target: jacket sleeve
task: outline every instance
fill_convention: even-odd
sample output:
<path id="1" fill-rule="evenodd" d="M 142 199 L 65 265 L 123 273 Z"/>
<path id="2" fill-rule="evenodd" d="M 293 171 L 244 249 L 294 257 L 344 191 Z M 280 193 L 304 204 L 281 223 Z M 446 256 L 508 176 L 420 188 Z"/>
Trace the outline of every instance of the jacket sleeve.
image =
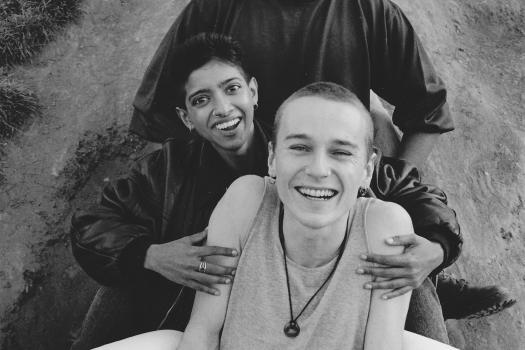
<path id="1" fill-rule="evenodd" d="M 129 176 L 108 185 L 103 191 L 99 205 L 95 209 L 87 211 L 80 211 L 73 216 L 70 234 L 74 256 L 83 269 L 94 279 L 101 284 L 111 286 L 122 285 L 152 273 L 143 268 L 144 259 L 148 247 L 156 241 L 155 233 L 159 220 L 156 216 L 160 216 L 160 199 L 152 187 L 152 182 L 145 173 L 159 154 L 146 157 L 141 164 L 136 165 Z"/>
<path id="2" fill-rule="evenodd" d="M 459 256 L 463 242 L 455 211 L 447 206 L 446 194 L 436 187 L 421 183 L 420 176 L 417 169 L 405 161 L 388 157 L 383 157 L 377 162 L 372 180 L 371 188 L 376 196 L 380 199 L 397 203 L 407 210 L 412 219 L 416 234 L 438 243 L 443 247 L 444 255 L 444 262 L 432 273 L 437 273 L 453 263 Z"/>
<path id="3" fill-rule="evenodd" d="M 371 83 L 371 89 L 395 107 L 393 122 L 405 133 L 421 132 L 434 133 L 443 133 L 454 129 L 453 121 L 446 100 L 447 93 L 444 83 L 436 73 L 430 60 L 411 24 L 398 6 L 389 0 L 360 0 L 365 19 L 365 30 L 368 40 L 368 47 L 371 63 L 370 67 Z"/>

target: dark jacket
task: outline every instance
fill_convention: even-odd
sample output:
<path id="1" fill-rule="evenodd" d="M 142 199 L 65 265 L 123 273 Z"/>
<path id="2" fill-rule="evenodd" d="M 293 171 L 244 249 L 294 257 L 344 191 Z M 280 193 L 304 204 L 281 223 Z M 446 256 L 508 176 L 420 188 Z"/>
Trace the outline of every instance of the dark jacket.
<path id="1" fill-rule="evenodd" d="M 143 267 L 145 254 L 150 244 L 168 242 L 203 230 L 207 225 L 212 211 L 230 184 L 243 173 L 236 173 L 229 168 L 209 143 L 196 137 L 190 141 L 167 140 L 161 149 L 141 159 L 132 170 L 130 175 L 109 185 L 104 189 L 100 205 L 94 210 L 78 213 L 73 217 L 71 235 L 73 253 L 79 263 L 90 276 L 103 285 L 114 286 L 131 285 L 142 288 L 166 305 L 178 295 L 181 287 L 148 270 Z M 403 161 L 384 157 L 379 160 L 372 179 L 371 189 L 378 198 L 398 203 L 406 209 L 412 218 L 416 233 L 442 245 L 445 253 L 445 261 L 438 271 L 456 260 L 460 252 L 462 241 L 455 212 L 447 206 L 445 194 L 435 187 L 421 184 L 417 169 Z M 256 163 L 259 167 L 246 172 L 262 176 L 266 175 L 267 143 L 266 133 L 258 124 L 256 140 L 259 151 Z M 182 329 L 186 321 L 173 328 Z M 184 298 L 192 298 L 194 293 L 188 293 Z M 191 305 L 190 299 L 184 305 Z"/>

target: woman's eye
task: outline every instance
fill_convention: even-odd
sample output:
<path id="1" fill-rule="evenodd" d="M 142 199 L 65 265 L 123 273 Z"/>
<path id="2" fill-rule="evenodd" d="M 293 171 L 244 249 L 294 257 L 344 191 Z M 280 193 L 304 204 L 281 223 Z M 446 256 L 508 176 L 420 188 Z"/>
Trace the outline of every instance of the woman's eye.
<path id="1" fill-rule="evenodd" d="M 197 97 L 192 100 L 192 106 L 198 106 L 203 104 L 207 102 L 208 100 L 208 98 L 204 96 L 200 96 L 202 97 Z"/>
<path id="2" fill-rule="evenodd" d="M 231 85 L 227 87 L 227 92 L 230 93 L 234 93 L 241 89 L 241 86 L 237 84 L 233 84 L 235 85 Z"/>

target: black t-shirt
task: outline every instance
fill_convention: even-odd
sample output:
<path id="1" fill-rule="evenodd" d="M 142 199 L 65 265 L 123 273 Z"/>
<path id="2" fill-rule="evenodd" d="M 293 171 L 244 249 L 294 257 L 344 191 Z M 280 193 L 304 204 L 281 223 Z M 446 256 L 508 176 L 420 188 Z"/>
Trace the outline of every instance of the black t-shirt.
<path id="1" fill-rule="evenodd" d="M 343 85 L 355 93 L 368 108 L 370 88 L 396 108 L 392 120 L 405 132 L 422 132 L 441 133 L 453 130 L 453 123 L 446 102 L 446 91 L 443 83 L 437 75 L 412 27 L 400 9 L 389 0 L 318 0 L 302 1 L 280 0 L 194 0 L 185 8 L 164 38 L 149 66 L 134 101 L 135 112 L 129 129 L 149 140 L 159 142 L 169 137 L 183 137 L 188 133 L 174 113 L 174 95 L 167 78 L 170 68 L 183 58 L 173 56 L 173 48 L 192 35 L 202 32 L 217 32 L 229 35 L 241 43 L 250 72 L 257 79 L 259 88 L 259 107 L 256 117 L 265 124 L 271 125 L 278 106 L 292 93 L 306 84 L 317 81 L 330 81 Z"/>

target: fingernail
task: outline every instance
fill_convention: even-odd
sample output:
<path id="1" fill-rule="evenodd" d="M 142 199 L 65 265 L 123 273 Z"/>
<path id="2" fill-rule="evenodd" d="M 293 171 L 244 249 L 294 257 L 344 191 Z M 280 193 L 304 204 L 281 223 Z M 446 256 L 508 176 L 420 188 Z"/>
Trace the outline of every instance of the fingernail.
<path id="1" fill-rule="evenodd" d="M 382 298 L 380 299 L 387 300 L 388 298 L 388 296 L 384 295 L 380 297 Z"/>
<path id="2" fill-rule="evenodd" d="M 217 290 L 216 290 L 212 293 L 216 296 L 219 296 L 220 294 L 221 293 Z"/>
<path id="3" fill-rule="evenodd" d="M 238 253 L 237 250 L 232 250 L 231 255 L 233 256 L 237 256 Z"/>
<path id="4" fill-rule="evenodd" d="M 371 289 L 372 288 L 371 284 L 368 283 L 364 285 L 364 288 L 367 289 Z"/>
<path id="5" fill-rule="evenodd" d="M 364 272 L 364 270 L 360 268 L 359 268 L 355 271 L 359 274 L 363 274 Z"/>
<path id="6" fill-rule="evenodd" d="M 225 285 L 226 284 L 230 284 L 231 283 L 231 279 L 227 278 L 225 279 L 224 280 Z"/>
<path id="7" fill-rule="evenodd" d="M 392 238 L 387 238 L 386 241 L 388 244 L 393 244 L 394 243 L 394 239 Z"/>
<path id="8" fill-rule="evenodd" d="M 359 257 L 364 260 L 368 259 L 367 258 L 367 255 L 363 254 L 362 253 Z"/>
<path id="9" fill-rule="evenodd" d="M 235 276 L 236 270 L 232 270 L 231 275 L 234 276 Z"/>

